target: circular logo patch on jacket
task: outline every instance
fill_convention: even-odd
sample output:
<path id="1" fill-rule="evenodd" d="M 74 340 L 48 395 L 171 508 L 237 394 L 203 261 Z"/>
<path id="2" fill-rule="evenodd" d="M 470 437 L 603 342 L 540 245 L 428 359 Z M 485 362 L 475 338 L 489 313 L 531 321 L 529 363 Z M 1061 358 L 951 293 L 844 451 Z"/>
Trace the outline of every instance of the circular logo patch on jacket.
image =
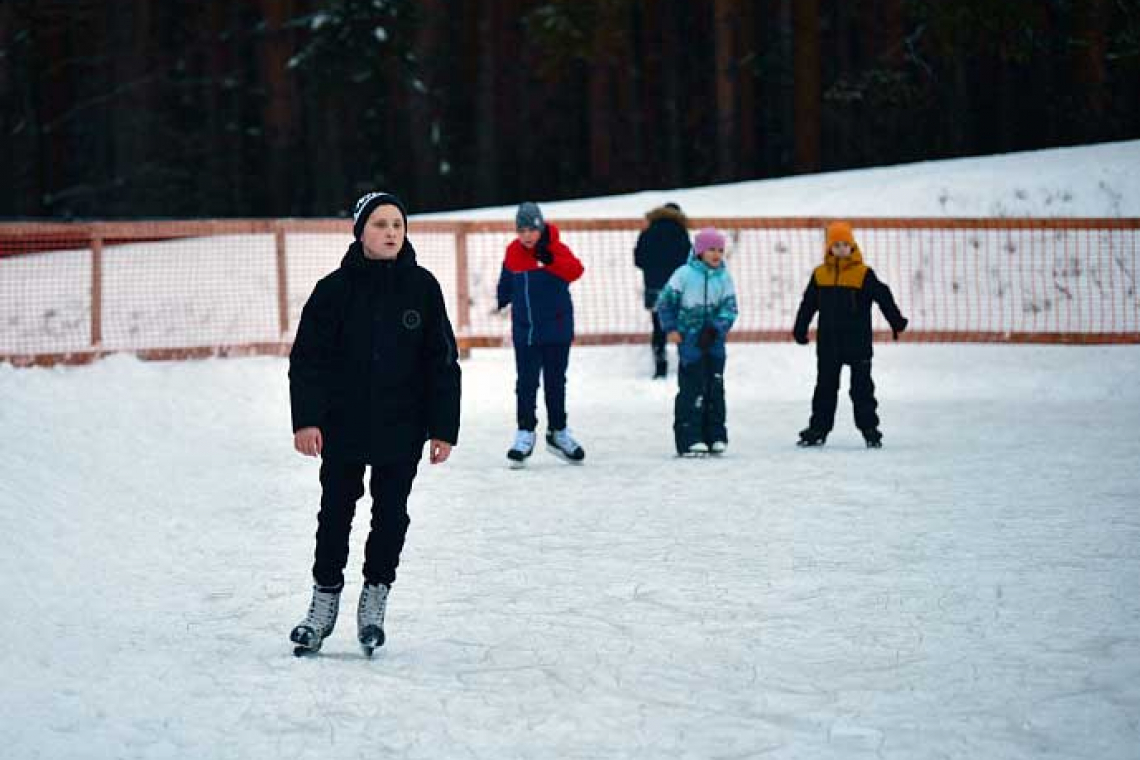
<path id="1" fill-rule="evenodd" d="M 413 309 L 408 309 L 403 314 L 402 321 L 405 328 L 409 330 L 414 330 L 419 328 L 422 322 L 422 318 L 419 312 Z"/>

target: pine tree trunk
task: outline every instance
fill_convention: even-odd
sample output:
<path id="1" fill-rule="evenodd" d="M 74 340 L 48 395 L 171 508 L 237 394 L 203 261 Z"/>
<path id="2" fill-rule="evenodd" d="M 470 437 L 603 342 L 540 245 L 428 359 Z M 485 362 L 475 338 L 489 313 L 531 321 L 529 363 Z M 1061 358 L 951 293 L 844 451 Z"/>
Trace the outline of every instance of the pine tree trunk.
<path id="1" fill-rule="evenodd" d="M 737 106 L 738 101 L 737 84 L 738 80 L 737 61 L 739 57 L 737 46 L 737 29 L 740 23 L 739 3 L 735 0 L 714 0 L 714 26 L 715 70 L 714 74 L 716 105 L 716 147 L 717 167 L 715 179 L 719 181 L 734 179 L 738 134 L 738 123 Z"/>
<path id="2" fill-rule="evenodd" d="M 414 48 L 416 65 L 415 78 L 411 91 L 407 93 L 409 119 L 402 120 L 408 130 L 407 143 L 411 147 L 409 167 L 411 186 L 407 201 L 420 209 L 433 208 L 439 201 L 440 181 L 442 117 L 435 105 L 435 95 L 437 88 L 436 63 L 442 55 L 441 41 L 446 12 L 445 4 L 439 0 L 420 0 L 420 23 L 417 31 Z"/>
<path id="3" fill-rule="evenodd" d="M 680 71 L 685 62 L 684 52 L 688 43 L 684 30 L 684 5 L 667 1 L 662 11 L 663 50 L 667 51 L 662 66 L 662 133 L 665 184 L 674 187 L 684 183 L 687 175 L 684 159 L 684 96 Z"/>
<path id="4" fill-rule="evenodd" d="M 795 104 L 795 172 L 800 173 L 817 172 L 820 166 L 821 140 L 821 75 L 819 9 L 819 0 L 796 0 L 793 4 Z"/>
<path id="5" fill-rule="evenodd" d="M 599 4 L 599 17 L 593 30 L 592 53 L 589 82 L 589 102 L 588 107 L 590 130 L 590 178 L 593 184 L 608 191 L 613 187 L 614 175 L 613 160 L 616 142 L 614 111 L 613 105 L 617 97 L 618 81 L 616 46 L 621 42 L 621 23 L 620 4 L 611 0 L 602 0 Z"/>
<path id="6" fill-rule="evenodd" d="M 13 55 L 13 51 L 30 51 L 30 43 L 16 41 L 17 34 L 27 31 L 19 28 L 12 3 L 0 3 L 0 47 L 10 53 L 0 57 L 0 134 L 5 137 L 0 142 L 0 175 L 9 179 L 0 186 L 0 214 L 19 216 L 36 215 L 40 210 L 38 199 L 42 196 L 34 161 L 38 148 L 38 131 L 35 127 L 36 117 L 31 107 L 29 85 L 32 62 L 27 55 Z"/>
<path id="7" fill-rule="evenodd" d="M 476 64 L 475 133 L 476 150 L 474 155 L 476 196 L 486 202 L 499 197 L 498 170 L 498 132 L 496 100 L 499 53 L 497 34 L 500 22 L 496 9 L 499 5 L 493 0 L 484 0 L 475 3 L 477 10 L 477 33 L 475 49 Z"/>
<path id="8" fill-rule="evenodd" d="M 264 131 L 266 151 L 266 175 L 263 187 L 264 197 L 258 200 L 261 212 L 271 215 L 286 215 L 292 212 L 291 195 L 291 151 L 294 144 L 295 94 L 292 80 L 287 68 L 287 63 L 293 51 L 293 35 L 284 26 L 292 14 L 292 0 L 258 0 L 265 29 L 259 45 L 260 78 L 267 92 L 262 111 L 262 127 Z"/>
<path id="9" fill-rule="evenodd" d="M 870 59 L 880 67 L 896 70 L 903 64 L 905 51 L 905 25 L 903 4 L 904 0 L 876 0 L 866 7 L 862 15 L 863 38 L 871 45 Z"/>
<path id="10" fill-rule="evenodd" d="M 744 179 L 756 176 L 759 170 L 757 144 L 757 104 L 756 93 L 758 80 L 752 69 L 753 61 L 745 58 L 756 48 L 757 2 L 745 2 L 740 5 L 740 14 L 738 23 L 737 74 L 737 87 L 739 98 L 738 119 L 737 152 L 735 159 L 734 177 Z"/>
<path id="11" fill-rule="evenodd" d="M 35 62 L 30 73 L 35 77 L 32 94 L 39 133 L 37 162 L 39 170 L 41 191 L 37 197 L 42 199 L 40 206 L 47 214 L 64 216 L 73 213 L 72 203 L 61 195 L 68 187 L 70 176 L 67 169 L 68 156 L 72 155 L 72 145 L 66 115 L 73 103 L 67 92 L 71 84 L 61 72 L 50 73 L 57 62 L 65 60 L 68 54 L 66 21 L 58 16 L 54 18 L 36 18 Z"/>
<path id="12" fill-rule="evenodd" d="M 1107 104 L 1106 74 L 1106 15 L 1105 0 L 1082 0 L 1074 4 L 1076 44 L 1073 49 L 1076 86 L 1084 93 L 1083 101 L 1088 110 L 1087 123 L 1098 124 L 1104 119 Z"/>

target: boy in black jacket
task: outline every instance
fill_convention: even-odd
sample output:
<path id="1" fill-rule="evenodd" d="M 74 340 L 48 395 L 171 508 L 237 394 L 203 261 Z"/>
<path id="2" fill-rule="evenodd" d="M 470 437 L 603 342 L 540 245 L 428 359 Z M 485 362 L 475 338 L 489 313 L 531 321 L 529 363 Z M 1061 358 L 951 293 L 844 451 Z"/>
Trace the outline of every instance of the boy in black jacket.
<path id="1" fill-rule="evenodd" d="M 812 402 L 812 414 L 808 427 L 800 432 L 799 446 L 819 446 L 824 444 L 834 422 L 841 369 L 845 364 L 851 367 L 850 391 L 856 424 L 869 448 L 880 448 L 882 440 L 871 372 L 872 349 L 871 304 L 876 302 L 891 327 L 894 339 L 907 328 L 908 321 L 900 312 L 887 285 L 879 281 L 872 269 L 865 265 L 849 224 L 845 222 L 833 222 L 827 226 L 825 262 L 815 269 L 803 296 L 792 333 L 797 344 L 808 344 L 808 327 L 815 313 L 819 312 L 817 335 L 817 380 Z"/>
<path id="2" fill-rule="evenodd" d="M 335 625 L 349 549 L 349 534 L 357 500 L 364 494 L 363 479 L 366 466 L 371 466 L 372 522 L 365 550 L 364 581 L 357 612 L 359 641 L 367 654 L 384 643 L 383 616 L 409 523 L 407 502 L 426 440 L 430 442 L 430 463 L 445 462 L 458 438 L 461 376 L 455 341 L 440 287 L 431 273 L 416 264 L 415 251 L 406 236 L 407 217 L 403 202 L 389 193 L 371 193 L 358 200 L 354 215 L 354 239 L 338 269 L 318 282 L 304 308 L 290 357 L 290 387 L 295 449 L 306 456 L 322 456 L 320 475 L 322 492 L 316 537 L 313 598 L 306 618 L 290 633 L 298 654 L 317 651 Z"/>

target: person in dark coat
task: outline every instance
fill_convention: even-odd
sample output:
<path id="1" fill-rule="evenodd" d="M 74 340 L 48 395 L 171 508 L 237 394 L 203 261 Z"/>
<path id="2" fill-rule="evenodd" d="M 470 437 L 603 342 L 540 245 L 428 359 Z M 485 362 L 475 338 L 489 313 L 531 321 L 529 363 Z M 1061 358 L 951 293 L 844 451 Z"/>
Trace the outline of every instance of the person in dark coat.
<path id="1" fill-rule="evenodd" d="M 655 364 L 654 378 L 663 378 L 667 376 L 666 336 L 655 308 L 661 290 L 674 272 L 686 263 L 691 247 L 688 231 L 688 220 L 677 204 L 667 203 L 650 211 L 645 215 L 649 226 L 639 234 L 634 253 L 634 265 L 642 270 L 644 285 L 644 307 L 650 311 L 652 319 L 651 345 Z"/>
<path id="2" fill-rule="evenodd" d="M 294 445 L 298 453 L 321 458 L 320 479 L 322 490 L 312 574 L 316 585 L 308 617 L 294 629 L 292 639 L 301 650 L 315 651 L 334 627 L 349 549 L 349 534 L 357 500 L 364 494 L 363 479 L 366 467 L 371 467 L 372 520 L 363 565 L 364 584 L 357 616 L 362 644 L 370 624 L 373 645 L 383 644 L 383 614 L 409 524 L 407 502 L 425 445 L 428 441 L 431 464 L 445 463 L 459 436 L 461 376 L 455 339 L 439 283 L 430 272 L 417 264 L 415 251 L 406 234 L 407 218 L 403 202 L 389 193 L 368 193 L 357 202 L 353 225 L 354 238 L 338 269 L 319 281 L 304 307 L 290 356 L 289 374 Z"/>
<path id="3" fill-rule="evenodd" d="M 511 242 L 506 251 L 497 288 L 498 309 L 511 305 L 512 333 L 516 364 L 516 407 L 517 429 L 514 442 L 506 454 L 513 468 L 523 467 L 535 447 L 537 422 L 536 411 L 540 374 L 543 382 L 548 424 L 546 439 L 548 451 L 572 464 L 582 464 L 585 454 L 581 446 L 571 435 L 567 425 L 565 387 L 570 348 L 574 335 L 573 306 L 569 287 L 585 272 L 582 263 L 561 240 L 558 227 L 545 221 L 538 206 L 532 202 L 523 202 L 516 212 L 517 239 Z"/>
<path id="4" fill-rule="evenodd" d="M 901 313 L 888 286 L 879 280 L 872 269 L 865 264 L 850 225 L 845 222 L 832 222 L 826 229 L 825 261 L 813 271 L 798 310 L 793 331 L 794 340 L 801 345 L 808 344 L 808 328 L 815 314 L 819 314 L 817 333 L 817 380 L 812 402 L 812 413 L 808 427 L 800 432 L 799 446 L 822 446 L 833 426 L 842 367 L 847 364 L 851 368 L 850 395 L 854 408 L 855 421 L 869 448 L 880 448 L 882 440 L 871 372 L 872 353 L 871 304 L 877 304 L 890 326 L 895 341 L 909 323 Z"/>

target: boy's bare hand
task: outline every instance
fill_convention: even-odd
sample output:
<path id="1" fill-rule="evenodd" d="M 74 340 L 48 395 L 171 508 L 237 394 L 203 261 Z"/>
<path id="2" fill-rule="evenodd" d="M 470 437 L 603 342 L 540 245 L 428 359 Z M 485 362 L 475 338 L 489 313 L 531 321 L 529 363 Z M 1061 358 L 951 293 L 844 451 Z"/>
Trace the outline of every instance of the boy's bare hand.
<path id="1" fill-rule="evenodd" d="M 681 334 L 677 331 L 672 331 L 668 333 L 667 338 L 668 342 L 672 344 L 679 344 L 682 342 L 682 338 Z"/>
<path id="2" fill-rule="evenodd" d="M 446 461 L 450 456 L 452 445 L 448 442 L 436 439 L 430 440 L 430 460 L 431 464 L 440 464 Z"/>
<path id="3" fill-rule="evenodd" d="M 307 456 L 319 456 L 323 448 L 323 438 L 320 429 L 316 427 L 306 427 L 297 431 L 294 436 L 294 448 L 300 453 Z"/>

